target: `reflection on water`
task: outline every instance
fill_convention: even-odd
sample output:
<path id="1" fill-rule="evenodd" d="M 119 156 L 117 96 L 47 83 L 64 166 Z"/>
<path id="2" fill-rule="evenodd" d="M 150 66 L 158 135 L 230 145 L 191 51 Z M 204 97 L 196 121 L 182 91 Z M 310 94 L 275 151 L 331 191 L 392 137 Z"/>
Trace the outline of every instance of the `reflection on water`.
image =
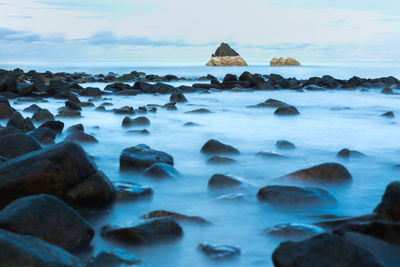
<path id="1" fill-rule="evenodd" d="M 153 210 L 163 209 L 203 217 L 213 223 L 204 226 L 182 222 L 185 236 L 179 241 L 158 245 L 127 247 L 117 246 L 131 251 L 149 266 L 271 266 L 271 253 L 281 240 L 266 236 L 262 230 L 273 225 L 292 222 L 303 223 L 317 221 L 307 214 L 359 215 L 371 212 L 379 201 L 387 184 L 397 178 L 400 171 L 393 166 L 400 162 L 400 130 L 398 117 L 391 119 L 380 117 L 382 113 L 391 110 L 399 115 L 398 95 L 383 95 L 373 90 L 369 92 L 326 91 L 301 93 L 285 91 L 240 93 L 222 92 L 207 94 L 186 94 L 188 104 L 177 104 L 178 111 L 159 109 L 157 113 L 145 115 L 151 120 L 150 136 L 130 135 L 120 126 L 124 116 L 108 112 L 95 111 L 91 108 L 84 108 L 81 119 L 62 119 L 68 126 L 78 123 L 84 124 L 87 133 L 92 134 L 99 140 L 99 144 L 83 146 L 90 154 L 96 156 L 98 166 L 114 181 L 131 181 L 150 186 L 154 191 L 154 199 L 145 201 L 118 203 L 109 212 L 90 219 L 96 230 L 94 242 L 94 253 L 117 244 L 102 239 L 98 234 L 100 227 L 105 224 L 132 221 Z M 324 187 L 338 199 L 338 205 L 326 207 L 293 208 L 275 207 L 257 202 L 256 193 L 261 186 L 287 183 L 299 185 L 296 181 L 285 181 L 275 178 L 298 169 L 330 161 L 340 162 L 345 165 L 353 175 L 353 184 Z M 130 173 L 119 173 L 119 155 L 123 149 L 143 142 L 155 149 L 167 152 L 174 156 L 175 166 L 183 176 L 168 180 L 154 180 Z M 212 137 L 239 149 L 241 154 L 234 157 L 239 163 L 227 165 L 211 165 L 206 163 L 208 158 L 200 153 L 201 146 Z M 212 262 L 195 249 L 202 242 L 239 246 L 242 252 L 240 256 L 233 260 Z M 207 188 L 208 179 L 215 173 L 227 173 L 239 176 L 247 181 L 244 186 L 232 191 L 210 192 Z M 258 109 L 245 107 L 262 102 L 269 98 L 274 98 L 296 106 L 302 115 L 293 117 L 278 117 L 273 115 L 274 109 Z M 136 107 L 148 104 L 164 104 L 168 102 L 169 95 L 140 95 L 128 97 L 111 96 L 115 108 L 127 105 Z M 344 147 L 361 151 L 369 157 L 346 160 L 336 159 L 335 154 Z M 286 139 L 296 144 L 296 150 L 277 151 L 274 144 L 278 139 Z M 278 152 L 287 158 L 268 159 L 254 156 L 261 150 Z M 47 108 L 55 114 L 57 108 L 63 105 L 63 100 L 50 100 L 50 103 L 40 103 L 41 108 Z M 220 201 L 217 197 L 231 193 L 243 193 L 244 199 Z M 209 114 L 188 114 L 183 112 L 199 108 L 206 108 L 213 112 Z M 21 110 L 32 103 L 14 104 L 15 109 Z M 200 125 L 195 127 L 182 127 L 189 120 Z"/>

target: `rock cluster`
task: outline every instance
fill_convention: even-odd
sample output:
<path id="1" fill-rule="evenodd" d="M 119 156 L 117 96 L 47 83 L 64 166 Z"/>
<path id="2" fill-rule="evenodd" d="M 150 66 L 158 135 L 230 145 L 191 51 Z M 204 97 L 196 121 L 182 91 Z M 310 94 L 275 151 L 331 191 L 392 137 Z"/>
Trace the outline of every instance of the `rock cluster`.
<path id="1" fill-rule="evenodd" d="M 270 62 L 270 66 L 299 66 L 301 65 L 300 62 L 295 59 L 291 57 L 287 58 L 286 59 L 281 57 L 279 58 L 274 57 Z"/>
<path id="2" fill-rule="evenodd" d="M 247 64 L 241 56 L 227 44 L 222 42 L 220 46 L 219 46 L 214 54 L 212 54 L 210 61 L 205 65 L 207 66 L 247 66 Z"/>

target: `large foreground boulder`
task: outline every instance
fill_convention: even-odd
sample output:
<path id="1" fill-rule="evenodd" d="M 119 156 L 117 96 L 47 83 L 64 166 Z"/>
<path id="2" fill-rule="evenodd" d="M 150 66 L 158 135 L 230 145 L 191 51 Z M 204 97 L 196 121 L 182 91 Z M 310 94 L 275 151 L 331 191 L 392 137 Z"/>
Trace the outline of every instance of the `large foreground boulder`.
<path id="1" fill-rule="evenodd" d="M 374 212 L 378 214 L 383 220 L 393 221 L 397 221 L 400 222 L 400 181 L 397 181 L 390 183 L 387 187 L 380 203 L 374 210 Z"/>
<path id="2" fill-rule="evenodd" d="M 84 205 L 95 204 L 97 205 L 109 203 L 113 198 L 115 194 L 114 188 L 106 176 L 100 173 L 96 166 L 79 144 L 62 142 L 8 161 L 2 164 L 0 168 L 0 207 L 6 205 L 12 201 L 21 197 L 44 193 L 53 195 L 61 199 L 70 204 Z"/>
<path id="3" fill-rule="evenodd" d="M 300 170 L 289 174 L 284 176 L 286 178 L 292 178 L 306 181 L 315 182 L 333 183 L 344 182 L 348 182 L 352 180 L 352 177 L 348 170 L 342 165 L 337 163 L 326 163 L 318 165 L 309 168 Z"/>
<path id="4" fill-rule="evenodd" d="M 273 253 L 272 258 L 273 262 L 276 267 L 318 267 L 322 266 L 327 267 L 337 267 L 341 266 L 356 267 L 378 267 L 382 266 L 372 254 L 364 249 L 338 236 L 331 234 L 322 234 L 300 242 L 294 242 L 290 241 L 281 243 L 277 249 Z"/>
<path id="5" fill-rule="evenodd" d="M 76 248 L 89 244 L 94 236 L 94 231 L 87 221 L 71 208 L 59 199 L 53 196 L 45 194 L 41 194 L 22 198 L 14 201 L 0 212 L 0 228 L 20 234 L 35 236 L 49 243 L 59 246 L 66 250 L 70 251 Z"/>
<path id="6" fill-rule="evenodd" d="M 83 266 L 77 258 L 63 249 L 43 241 L 33 236 L 17 234 L 3 230 L 0 230 L 0 266 L 7 266 L 30 267 L 34 266 L 47 267 L 78 267 Z"/>
<path id="7" fill-rule="evenodd" d="M 205 65 L 207 66 L 247 66 L 247 64 L 240 55 L 227 44 L 222 42 L 220 46 L 219 46 L 214 54 L 212 54 L 210 61 Z"/>
<path id="8" fill-rule="evenodd" d="M 21 133 L 19 134 L 13 134 L 7 135 L 0 137 L 0 156 L 10 159 L 41 149 L 40 145 L 36 139 L 30 136 Z"/>
<path id="9" fill-rule="evenodd" d="M 147 168 L 151 167 L 155 163 L 165 163 L 173 166 L 174 164 L 173 157 L 170 155 L 168 153 L 152 149 L 148 146 L 144 144 L 141 144 L 136 146 L 124 149 L 120 156 L 120 169 L 124 171 L 129 170 L 142 171 Z"/>

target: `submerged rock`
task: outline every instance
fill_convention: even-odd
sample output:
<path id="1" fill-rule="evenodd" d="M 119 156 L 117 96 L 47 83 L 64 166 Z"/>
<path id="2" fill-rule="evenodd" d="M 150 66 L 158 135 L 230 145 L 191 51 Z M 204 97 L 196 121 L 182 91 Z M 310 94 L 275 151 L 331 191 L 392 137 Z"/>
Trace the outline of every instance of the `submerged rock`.
<path id="1" fill-rule="evenodd" d="M 323 229 L 317 226 L 313 225 L 298 223 L 289 223 L 285 224 L 279 224 L 272 227 L 270 227 L 264 230 L 265 233 L 272 236 L 280 238 L 286 238 L 293 239 L 309 237 L 314 235 L 323 233 L 324 231 Z"/>
<path id="2" fill-rule="evenodd" d="M 174 92 L 170 97 L 170 102 L 182 103 L 187 102 L 187 100 L 183 93 L 179 92 Z"/>
<path id="3" fill-rule="evenodd" d="M 130 182 L 115 182 L 114 184 L 113 182 L 116 192 L 116 200 L 124 201 L 129 200 L 148 199 L 152 197 L 153 195 L 153 190 L 149 187 Z"/>
<path id="4" fill-rule="evenodd" d="M 241 181 L 233 177 L 221 174 L 214 174 L 210 179 L 208 183 L 208 187 L 212 189 L 220 189 L 231 188 L 236 187 L 241 185 L 242 183 Z"/>
<path id="5" fill-rule="evenodd" d="M 291 57 L 290 57 L 286 59 L 282 58 L 283 57 L 278 58 L 274 57 L 270 62 L 270 66 L 299 66 L 301 65 L 300 62 L 295 59 Z"/>
<path id="6" fill-rule="evenodd" d="M 148 168 L 155 163 L 164 163 L 168 164 L 172 166 L 174 165 L 173 157 L 167 153 L 151 149 L 149 146 L 142 144 L 136 146 L 124 149 L 120 156 L 120 169 L 124 171 L 129 170 L 142 171 L 147 168 Z"/>
<path id="7" fill-rule="evenodd" d="M 208 111 L 210 110 L 203 108 L 199 108 L 201 109 L 197 109 L 185 112 L 186 113 L 195 113 L 202 114 L 211 113 L 211 111 Z"/>
<path id="8" fill-rule="evenodd" d="M 389 111 L 384 113 L 380 116 L 384 117 L 389 118 L 394 118 L 395 116 L 393 112 L 391 111 Z"/>
<path id="9" fill-rule="evenodd" d="M 173 220 L 168 218 L 159 218 L 127 226 L 107 225 L 101 228 L 101 235 L 105 237 L 124 242 L 136 244 L 149 243 L 153 243 L 162 241 L 173 240 L 179 238 L 183 233 L 181 226 Z"/>
<path id="10" fill-rule="evenodd" d="M 214 164 L 225 164 L 236 163 L 237 161 L 233 159 L 226 157 L 218 156 L 214 156 L 207 160 L 207 163 Z"/>
<path id="11" fill-rule="evenodd" d="M 82 246 L 89 244 L 94 236 L 94 231 L 87 221 L 71 208 L 62 201 L 51 195 L 42 194 L 21 198 L 16 200 L 11 203 L 0 212 L 0 228 L 20 234 L 35 236 L 45 241 L 69 251 Z"/>
<path id="12" fill-rule="evenodd" d="M 135 265 L 139 265 L 143 262 L 142 261 L 129 252 L 119 249 L 115 249 L 111 251 L 103 251 L 98 254 L 94 257 L 90 258 L 85 267 L 122 267 Z"/>
<path id="13" fill-rule="evenodd" d="M 381 93 L 384 94 L 394 94 L 393 90 L 391 88 L 387 87 L 386 87 L 382 89 Z"/>
<path id="14" fill-rule="evenodd" d="M 365 154 L 362 153 L 356 150 L 350 150 L 346 148 L 344 148 L 337 153 L 337 157 L 344 158 L 361 157 L 365 157 Z"/>
<path id="15" fill-rule="evenodd" d="M 183 221 L 201 223 L 207 224 L 210 223 L 206 220 L 200 217 L 196 216 L 189 216 L 174 212 L 167 211 L 163 210 L 157 210 L 146 214 L 140 217 L 146 219 L 163 218 L 167 217 L 178 221 Z"/>
<path id="16" fill-rule="evenodd" d="M 202 243 L 198 245 L 198 249 L 202 251 L 203 253 L 213 259 L 219 260 L 220 259 L 236 256 L 240 254 L 240 249 L 234 246 L 222 245 L 218 245 L 203 243 Z"/>
<path id="17" fill-rule="evenodd" d="M 205 143 L 201 149 L 201 152 L 207 154 L 240 154 L 240 152 L 235 148 L 229 145 L 222 143 L 219 141 L 214 139 L 210 139 Z"/>
<path id="18" fill-rule="evenodd" d="M 315 182 L 325 182 L 329 183 L 348 182 L 352 180 L 352 176 L 344 166 L 340 164 L 336 163 L 326 163 L 318 165 L 312 167 L 294 172 L 284 176 L 284 178 L 292 178 L 306 181 Z"/>
<path id="19" fill-rule="evenodd" d="M 284 106 L 277 108 L 274 113 L 276 115 L 298 115 L 300 114 L 296 107 L 292 106 Z"/>
<path id="20" fill-rule="evenodd" d="M 276 147 L 279 149 L 294 149 L 297 147 L 294 144 L 286 140 L 278 140 L 276 143 Z"/>
<path id="21" fill-rule="evenodd" d="M 143 173 L 144 176 L 155 178 L 174 178 L 180 175 L 178 171 L 171 165 L 170 164 L 157 162 L 153 164 L 149 167 L 144 170 Z"/>
<path id="22" fill-rule="evenodd" d="M 217 48 L 216 52 L 212 55 L 210 61 L 205 65 L 208 66 L 247 66 L 247 63 L 240 56 L 240 55 L 227 44 L 225 43 L 221 43 L 221 45 Z"/>

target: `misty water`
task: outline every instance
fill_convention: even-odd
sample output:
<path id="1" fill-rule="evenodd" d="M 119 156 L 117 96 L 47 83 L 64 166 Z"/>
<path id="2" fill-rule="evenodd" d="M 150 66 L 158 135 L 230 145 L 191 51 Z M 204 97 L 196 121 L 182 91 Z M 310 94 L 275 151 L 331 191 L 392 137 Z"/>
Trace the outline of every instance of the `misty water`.
<path id="1" fill-rule="evenodd" d="M 127 134 L 127 129 L 120 126 L 125 115 L 117 115 L 112 112 L 96 111 L 91 107 L 83 108 L 82 118 L 62 119 L 66 128 L 74 124 L 81 123 L 85 126 L 85 132 L 93 135 L 99 140 L 99 144 L 83 145 L 86 151 L 95 158 L 96 164 L 113 181 L 130 181 L 151 187 L 154 191 L 153 199 L 118 203 L 108 210 L 88 218 L 97 232 L 93 242 L 93 254 L 105 249 L 122 248 L 143 259 L 145 266 L 272 266 L 271 254 L 282 240 L 265 235 L 264 229 L 281 223 L 312 223 L 318 220 L 309 215 L 332 214 L 342 216 L 353 216 L 371 213 L 380 200 L 386 186 L 392 181 L 397 179 L 400 171 L 395 165 L 400 163 L 400 158 L 399 95 L 382 95 L 380 87 L 367 92 L 334 90 L 317 92 L 274 91 L 190 93 L 185 94 L 189 103 L 177 104 L 178 111 L 170 111 L 159 107 L 156 113 L 145 114 L 151 121 L 148 136 Z M 326 162 L 339 162 L 349 170 L 353 177 L 353 183 L 342 185 L 316 185 L 329 191 L 339 202 L 333 206 L 283 207 L 260 203 L 256 200 L 256 193 L 262 186 L 287 184 L 305 186 L 299 182 L 277 178 L 296 170 Z M 154 210 L 166 210 L 194 216 L 200 216 L 213 223 L 209 225 L 200 225 L 193 223 L 181 223 L 185 234 L 179 240 L 156 245 L 129 246 L 103 239 L 99 234 L 101 227 L 109 223 L 123 223 L 137 221 L 140 216 Z M 167 152 L 174 157 L 175 166 L 182 176 L 172 179 L 151 179 L 132 173 L 119 172 L 119 157 L 123 149 L 138 144 L 146 144 L 155 149 Z M 286 68 L 262 71 L 263 74 L 288 72 L 283 76 L 303 78 L 315 75 L 330 74 L 339 78 L 357 75 L 364 77 L 375 77 L 393 75 L 399 78 L 400 68 L 395 68 L 396 64 L 374 72 L 362 64 L 345 68 L 336 67 L 336 73 L 328 73 L 331 67 L 311 68 Z M 238 163 L 224 165 L 206 164 L 209 157 L 200 153 L 200 149 L 205 142 L 212 138 L 240 149 L 241 154 L 233 157 Z M 143 95 L 133 96 L 104 96 L 113 100 L 94 102 L 97 106 L 104 102 L 114 103 L 108 110 L 128 105 L 136 108 L 149 104 L 164 104 L 169 102 L 169 95 Z M 230 260 L 212 261 L 195 248 L 203 242 L 241 247 L 241 255 Z M 207 187 L 208 180 L 215 173 L 231 174 L 245 179 L 244 185 L 234 190 L 220 191 L 210 191 Z M 275 116 L 272 108 L 247 108 L 263 101 L 274 98 L 296 106 L 301 114 L 287 117 Z M 227 72 L 238 73 L 245 71 L 262 72 L 249 69 L 208 68 L 206 73 L 193 70 L 176 74 L 173 68 L 167 68 L 166 73 L 194 77 L 209 73 L 222 78 Z M 344 147 L 363 152 L 368 157 L 345 160 L 336 157 L 336 153 Z M 65 100 L 49 99 L 49 103 L 38 103 L 40 107 L 49 109 L 54 115 Z M 285 139 L 295 143 L 296 150 L 276 150 L 275 141 Z M 258 151 L 270 151 L 282 154 L 285 158 L 269 159 L 255 156 Z M 213 113 L 205 114 L 188 114 L 184 112 L 198 108 L 207 108 Z M 220 199 L 224 195 L 238 193 L 244 196 L 240 199 Z M 394 111 L 396 116 L 393 120 L 379 116 L 386 111 Z M 20 111 L 33 103 L 19 103 L 12 106 Z M 193 122 L 200 125 L 192 127 L 183 127 L 185 122 Z M 104 87 L 101 83 L 83 85 Z M 119 73 L 128 73 L 136 68 L 125 71 L 120 69 Z M 56 141 L 60 141 L 66 136 L 60 135 Z M 353 68 L 364 73 L 354 73 Z M 26 117 L 32 114 L 22 112 Z M 111 68 L 103 73 L 116 70 Z M 86 69 L 74 69 L 81 72 Z"/>

